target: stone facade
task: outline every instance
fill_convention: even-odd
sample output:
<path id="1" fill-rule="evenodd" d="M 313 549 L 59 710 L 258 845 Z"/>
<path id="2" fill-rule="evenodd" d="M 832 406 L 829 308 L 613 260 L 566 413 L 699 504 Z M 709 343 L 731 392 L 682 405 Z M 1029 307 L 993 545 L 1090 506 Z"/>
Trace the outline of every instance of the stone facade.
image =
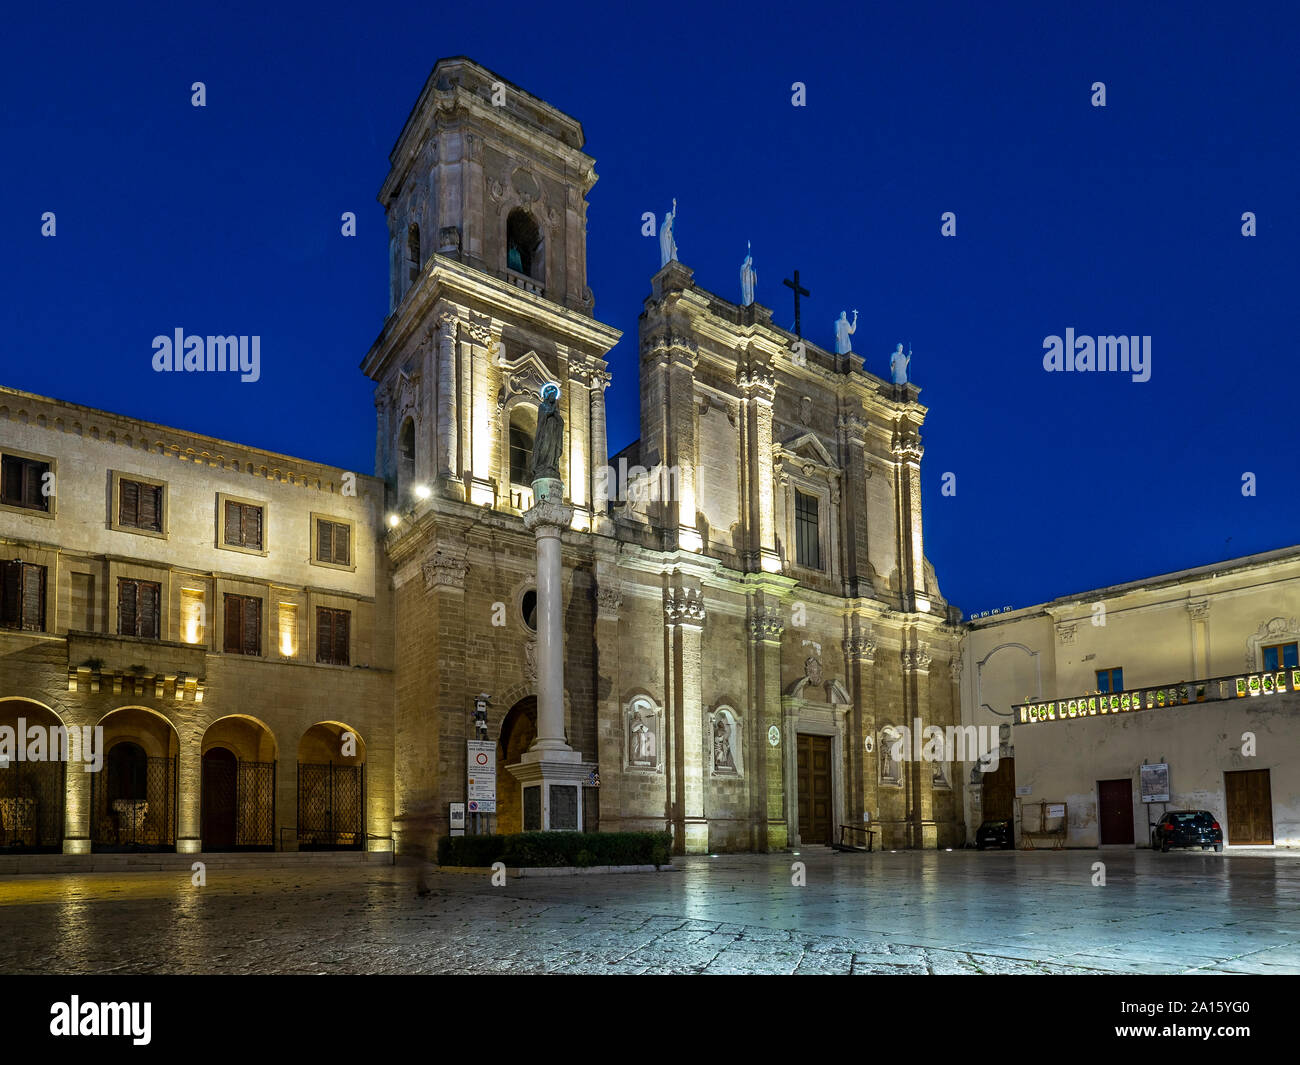
<path id="1" fill-rule="evenodd" d="M 578 123 L 465 59 L 438 62 L 399 139 L 381 195 L 395 242 L 418 231 L 419 260 L 393 252 L 392 313 L 362 366 L 376 384 L 378 459 L 396 521 L 384 544 L 394 570 L 397 747 L 394 803 L 399 813 L 431 812 L 436 832 L 447 830 L 448 803 L 464 799 L 466 747 L 475 695 L 489 693 L 488 736 L 499 740 L 499 830 L 519 827 L 519 800 L 507 771 L 535 729 L 535 635 L 526 616 L 536 563 L 534 539 L 522 523 L 532 492 L 510 446 L 527 442 L 543 384 L 559 382 L 566 437 L 563 479 L 574 519 L 563 533 L 566 733 L 568 742 L 599 769 L 599 813 L 587 822 L 603 830 L 669 828 L 683 850 L 764 850 L 821 841 L 868 817 L 890 847 L 961 844 L 961 774 L 938 777 L 918 764 L 883 784 L 877 759 L 882 728 L 956 723 L 959 703 L 949 669 L 960 635 L 924 555 L 919 490 L 921 407 L 915 386 L 896 387 L 865 372 L 859 355 L 832 355 L 773 326 L 768 308 L 738 306 L 696 286 L 690 270 L 674 260 L 654 277 L 639 328 L 642 435 L 611 462 L 607 459 L 604 390 L 611 380 L 605 357 L 620 333 L 596 321 L 585 273 L 585 198 L 596 178 Z M 810 840 L 801 837 L 798 795 L 801 735 L 829 740 L 828 803 Z M 815 503 L 815 546 L 796 550 L 796 492 Z M 520 247 L 542 247 L 523 272 Z M 423 846 L 429 830 L 422 826 L 403 842 Z M 455 235 L 429 248 L 426 232 Z"/>

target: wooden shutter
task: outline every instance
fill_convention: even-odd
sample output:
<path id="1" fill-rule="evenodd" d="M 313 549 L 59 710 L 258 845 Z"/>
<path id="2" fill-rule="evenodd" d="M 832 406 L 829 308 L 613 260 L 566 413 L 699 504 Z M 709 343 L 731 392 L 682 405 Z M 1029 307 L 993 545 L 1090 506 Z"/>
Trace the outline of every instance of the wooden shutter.
<path id="1" fill-rule="evenodd" d="M 24 461 L 23 466 L 23 491 L 24 501 L 27 505 L 41 509 L 46 509 L 46 502 L 42 492 L 42 479 L 44 472 L 49 469 L 46 464 L 29 461 Z"/>
<path id="2" fill-rule="evenodd" d="M 262 507 L 244 505 L 239 508 L 242 515 L 241 522 L 242 546 L 262 550 Z"/>
<path id="3" fill-rule="evenodd" d="M 253 597 L 245 597 L 243 601 L 243 653 L 249 655 L 260 655 L 261 600 Z"/>
<path id="4" fill-rule="evenodd" d="M 225 599 L 225 621 L 223 650 L 227 653 L 240 653 L 243 628 L 243 599 L 238 596 L 226 594 Z"/>
<path id="5" fill-rule="evenodd" d="M 22 628 L 32 631 L 44 631 L 45 607 L 45 585 L 46 571 L 45 567 L 33 565 L 23 565 L 21 569 L 22 575 Z"/>
<path id="6" fill-rule="evenodd" d="M 139 509 L 139 527 L 153 531 L 161 531 L 161 486 L 151 485 L 141 483 L 138 487 Z"/>
<path id="7" fill-rule="evenodd" d="M 19 627 L 22 622 L 22 562 L 6 561 L 0 564 L 2 575 L 0 579 L 0 624 L 6 627 Z"/>
<path id="8" fill-rule="evenodd" d="M 316 658 L 317 662 L 329 662 L 333 649 L 333 637 L 332 612 L 323 608 L 317 608 Z"/>
<path id="9" fill-rule="evenodd" d="M 334 562 L 341 565 L 348 565 L 350 561 L 350 530 L 348 526 L 340 524 L 335 524 L 333 537 L 334 545 Z"/>
<path id="10" fill-rule="evenodd" d="M 137 582 L 129 579 L 119 579 L 118 615 L 119 625 L 118 634 L 123 635 L 137 635 L 137 622 L 138 618 L 137 601 L 138 595 Z"/>
<path id="11" fill-rule="evenodd" d="M 317 561 L 323 561 L 328 562 L 333 561 L 332 538 L 332 523 L 322 520 L 317 520 L 317 535 L 318 539 L 317 548 Z"/>
<path id="12" fill-rule="evenodd" d="M 346 611 L 334 611 L 333 627 L 334 631 L 333 653 L 331 660 L 334 664 L 349 665 L 349 647 L 350 613 Z"/>
<path id="13" fill-rule="evenodd" d="M 119 511 L 118 524 L 125 526 L 137 527 L 139 523 L 139 490 L 140 486 L 138 482 L 122 479 L 119 482 Z"/>
<path id="14" fill-rule="evenodd" d="M 20 505 L 22 489 L 22 468 L 20 460 L 10 456 L 4 456 L 0 461 L 0 501 L 12 505 Z"/>
<path id="15" fill-rule="evenodd" d="M 239 504 L 227 501 L 225 505 L 224 526 L 224 544 L 242 547 L 241 509 Z"/>
<path id="16" fill-rule="evenodd" d="M 156 639 L 160 634 L 160 598 L 161 586 L 157 582 L 139 582 L 140 590 L 140 614 L 139 635 Z"/>

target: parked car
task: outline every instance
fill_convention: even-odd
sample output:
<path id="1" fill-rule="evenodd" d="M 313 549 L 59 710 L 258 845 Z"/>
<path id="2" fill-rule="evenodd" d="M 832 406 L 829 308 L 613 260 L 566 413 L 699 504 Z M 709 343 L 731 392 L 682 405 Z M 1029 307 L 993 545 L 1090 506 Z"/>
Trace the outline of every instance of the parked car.
<path id="1" fill-rule="evenodd" d="M 1223 834 L 1220 824 L 1210 811 L 1169 811 L 1153 826 L 1151 840 L 1152 849 L 1166 852 L 1172 847 L 1199 847 L 1204 850 L 1212 847 L 1217 852 L 1223 851 Z"/>
<path id="2" fill-rule="evenodd" d="M 1000 846 L 1004 849 L 1014 849 L 1014 823 L 1012 819 L 1003 820 L 986 820 L 979 825 L 976 834 L 976 846 L 979 851 L 991 846 Z"/>

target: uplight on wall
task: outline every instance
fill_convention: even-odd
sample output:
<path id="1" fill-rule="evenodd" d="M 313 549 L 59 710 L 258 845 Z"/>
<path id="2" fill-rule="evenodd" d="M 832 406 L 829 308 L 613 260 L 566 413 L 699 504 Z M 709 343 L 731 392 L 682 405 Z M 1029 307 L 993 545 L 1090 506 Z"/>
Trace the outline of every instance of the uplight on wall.
<path id="1" fill-rule="evenodd" d="M 426 484 L 419 484 L 414 487 L 414 494 L 418 500 L 426 500 L 430 498 L 432 494 L 431 490 Z"/>
<path id="2" fill-rule="evenodd" d="M 280 654 L 285 657 L 293 657 L 297 654 L 298 644 L 298 608 L 296 604 L 288 603 L 279 603 L 279 632 Z"/>
<path id="3" fill-rule="evenodd" d="M 190 644 L 197 644 L 203 641 L 205 632 L 204 592 L 200 589 L 181 589 L 181 635 L 184 642 Z"/>

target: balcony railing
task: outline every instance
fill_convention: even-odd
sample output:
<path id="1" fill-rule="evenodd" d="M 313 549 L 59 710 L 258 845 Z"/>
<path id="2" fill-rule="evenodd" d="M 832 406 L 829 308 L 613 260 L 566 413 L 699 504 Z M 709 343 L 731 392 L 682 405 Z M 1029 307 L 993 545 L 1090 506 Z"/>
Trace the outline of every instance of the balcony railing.
<path id="1" fill-rule="evenodd" d="M 540 296 L 546 295 L 544 285 L 525 274 L 506 268 L 504 274 L 508 283 L 527 292 Z"/>

